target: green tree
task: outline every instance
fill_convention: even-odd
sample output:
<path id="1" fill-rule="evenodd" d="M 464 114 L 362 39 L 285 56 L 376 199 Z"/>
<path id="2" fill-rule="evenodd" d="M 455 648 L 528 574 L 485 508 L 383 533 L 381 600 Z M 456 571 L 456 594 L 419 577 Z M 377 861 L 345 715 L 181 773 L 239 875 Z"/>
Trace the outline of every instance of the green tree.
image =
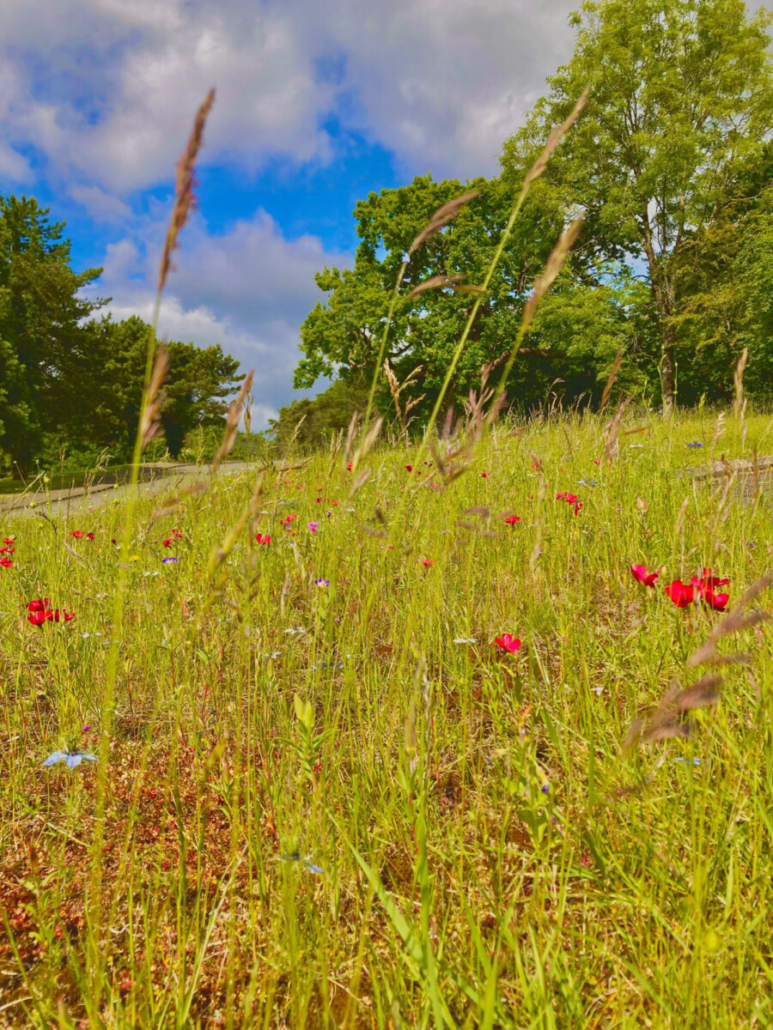
<path id="1" fill-rule="evenodd" d="M 323 392 L 315 397 L 292 401 L 290 405 L 281 408 L 277 419 L 269 421 L 269 427 L 266 433 L 280 454 L 285 454 L 293 441 L 302 450 L 311 449 L 328 440 L 335 434 L 346 429 L 355 413 L 362 413 L 366 410 L 370 384 L 360 377 L 352 380 L 338 379 Z"/>
<path id="2" fill-rule="evenodd" d="M 41 451 L 43 435 L 58 424 L 61 373 L 77 353 L 82 339 L 81 324 L 100 304 L 79 297 L 79 291 L 97 278 L 100 270 L 90 269 L 78 274 L 70 268 L 70 242 L 63 237 L 64 224 L 48 220 L 49 211 L 30 198 L 0 197 L 0 448 L 16 466 L 25 470 Z"/>
<path id="3" fill-rule="evenodd" d="M 500 180 L 440 181 L 424 176 L 401 188 L 372 193 L 354 211 L 360 241 L 353 269 L 325 269 L 315 279 L 328 298 L 314 308 L 301 327 L 302 358 L 295 372 L 295 387 L 310 387 L 319 376 L 363 374 L 367 380 L 372 374 L 396 277 L 406 251 L 437 207 L 470 190 L 480 191 L 447 228 L 427 241 L 412 257 L 390 329 L 386 355 L 401 381 L 417 367 L 421 369 L 416 391 L 426 395 L 425 409 L 436 397 L 468 313 L 472 297 L 463 289 L 481 282 L 511 210 L 514 184 Z M 624 297 L 618 289 L 626 270 L 594 265 L 595 255 L 580 247 L 571 259 L 561 280 L 563 318 L 558 318 L 558 301 L 536 322 L 508 383 L 510 398 L 525 406 L 540 401 L 551 382 L 562 375 L 568 395 L 593 394 L 619 348 L 628 344 L 633 331 L 629 319 L 630 289 Z M 566 209 L 561 197 L 537 184 L 516 226 L 472 330 L 452 386 L 451 398 L 463 396 L 478 383 L 482 365 L 507 353 L 515 337 L 526 298 L 564 226 Z M 456 286 L 409 295 L 417 285 L 437 276 L 446 276 Z M 567 334 L 567 319 L 573 309 L 578 315 L 578 331 Z M 591 307 L 608 331 L 600 334 L 591 327 Z M 381 408 L 388 411 L 389 396 L 382 387 Z"/>
<path id="4" fill-rule="evenodd" d="M 131 451 L 140 411 L 149 327 L 141 318 L 135 316 L 118 323 L 107 317 L 84 326 L 82 343 L 77 356 L 70 361 L 66 375 L 61 381 L 63 428 L 69 440 L 84 441 L 110 448 L 116 457 L 127 458 Z M 165 344 L 170 358 L 169 372 L 164 387 L 166 398 L 161 410 L 161 420 L 168 448 L 174 458 L 179 455 L 186 434 L 198 427 L 221 424 L 227 408 L 226 397 L 233 391 L 240 362 L 224 353 L 219 344 L 200 349 L 193 344 L 172 341 Z M 76 397 L 89 397 L 88 407 L 76 403 Z"/>
<path id="5" fill-rule="evenodd" d="M 584 86 L 591 86 L 590 100 L 585 112 L 552 161 L 544 182 L 563 206 L 582 205 L 587 209 L 585 244 L 605 258 L 626 259 L 645 270 L 660 335 L 660 373 L 664 410 L 673 407 L 679 319 L 683 312 L 678 283 L 696 235 L 707 233 L 748 163 L 756 160 L 773 125 L 773 94 L 768 31 L 771 16 L 761 11 L 750 19 L 741 0 L 586 0 L 576 20 L 579 30 L 572 60 L 549 80 L 549 95 L 538 103 L 525 128 L 505 144 L 502 161 L 506 179 L 520 179 L 551 127 L 568 113 Z"/>

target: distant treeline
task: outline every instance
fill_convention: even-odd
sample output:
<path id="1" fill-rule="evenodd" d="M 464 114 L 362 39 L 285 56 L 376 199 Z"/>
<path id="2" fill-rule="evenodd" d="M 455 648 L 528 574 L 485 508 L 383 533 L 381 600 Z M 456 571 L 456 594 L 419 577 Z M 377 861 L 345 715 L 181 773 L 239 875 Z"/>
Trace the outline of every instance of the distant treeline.
<path id="1" fill-rule="evenodd" d="M 138 422 L 146 358 L 149 326 L 137 316 L 120 322 L 97 316 L 103 302 L 86 300 L 79 292 L 99 278 L 100 268 L 76 274 L 70 266 L 70 244 L 64 235 L 64 224 L 49 221 L 48 211 L 29 198 L 0 197 L 0 474 L 55 467 L 63 460 L 70 467 L 87 467 L 106 450 L 114 463 L 130 457 Z M 236 380 L 238 362 L 216 346 L 200 348 L 190 343 L 169 342 L 170 366 L 161 418 L 166 442 L 161 446 L 177 457 L 188 434 L 208 426 L 221 426 L 227 398 Z"/>
<path id="2" fill-rule="evenodd" d="M 516 337 L 526 299 L 564 227 L 581 210 L 585 224 L 569 260 L 528 332 L 508 383 L 508 399 L 524 411 L 556 395 L 567 403 L 597 403 L 618 352 L 624 355 L 616 388 L 658 405 L 723 402 L 732 394 L 734 369 L 745 347 L 750 351 L 744 386 L 749 397 L 773 398 L 773 76 L 767 11 L 750 17 L 742 0 L 602 0 L 581 4 L 573 57 L 553 77 L 521 130 L 503 144 L 500 176 L 464 182 L 421 176 L 408 185 L 368 195 L 353 211 L 360 241 L 352 269 L 325 268 L 316 278 L 326 297 L 309 314 L 301 329 L 302 358 L 295 372 L 295 386 L 309 389 L 322 375 L 353 384 L 372 377 L 398 272 L 412 242 L 438 207 L 468 191 L 480 191 L 447 227 L 430 238 L 411 256 L 388 337 L 386 355 L 400 381 L 419 368 L 413 396 L 425 395 L 414 413 L 420 420 L 436 398 L 475 295 L 461 288 L 481 285 L 525 177 L 553 127 L 564 120 L 587 85 L 590 101 L 530 193 L 487 290 L 449 394 L 457 405 L 479 382 L 483 363 L 506 357 Z M 311 402 L 300 402 L 280 415 L 282 432 L 304 412 L 308 423 L 328 417 Z M 449 284 L 410 295 L 418 285 L 436 278 Z M 383 376 L 378 405 L 388 411 L 391 399 Z M 329 392 L 319 407 L 329 409 Z"/>

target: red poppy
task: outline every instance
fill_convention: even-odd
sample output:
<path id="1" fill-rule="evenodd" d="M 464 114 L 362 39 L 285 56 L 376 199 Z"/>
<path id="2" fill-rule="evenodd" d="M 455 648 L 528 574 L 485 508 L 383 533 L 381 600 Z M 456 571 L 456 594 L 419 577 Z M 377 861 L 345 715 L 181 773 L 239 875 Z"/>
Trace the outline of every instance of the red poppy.
<path id="1" fill-rule="evenodd" d="M 670 585 L 665 588 L 665 592 L 676 606 L 680 608 L 685 608 L 693 603 L 695 596 L 694 588 L 692 584 L 685 584 L 678 580 L 674 580 Z"/>
<path id="2" fill-rule="evenodd" d="M 567 494 L 564 490 L 564 492 L 557 493 L 555 499 L 558 500 L 566 500 L 567 498 Z"/>
<path id="3" fill-rule="evenodd" d="M 422 559 L 422 563 L 426 568 L 430 567 L 434 564 L 433 560 L 428 559 L 424 558 L 426 559 Z"/>
<path id="4" fill-rule="evenodd" d="M 163 542 L 163 546 L 167 548 L 170 548 L 173 544 L 173 538 L 169 537 L 170 538 L 166 538 Z"/>
<path id="5" fill-rule="evenodd" d="M 579 502 L 575 503 L 574 510 L 574 514 L 576 517 L 579 513 L 579 511 L 583 509 L 583 503 L 578 501 Z"/>
<path id="6" fill-rule="evenodd" d="M 175 527 L 172 531 L 173 536 L 178 538 L 183 540 L 184 536 L 183 532 L 176 528 Z"/>
<path id="7" fill-rule="evenodd" d="M 8 538 L 4 538 L 3 543 L 7 545 L 14 543 L 15 539 L 15 537 L 6 537 Z"/>
<path id="8" fill-rule="evenodd" d="M 701 595 L 707 591 L 713 591 L 718 587 L 729 585 L 729 579 L 725 578 L 720 578 L 712 575 L 712 570 L 704 567 L 702 577 L 693 577 L 691 583 Z"/>
<path id="9" fill-rule="evenodd" d="M 9 554 L 15 553 L 15 548 L 9 546 L 5 546 L 0 549 L 0 554 L 8 553 Z"/>
<path id="10" fill-rule="evenodd" d="M 509 516 L 504 519 L 506 524 L 510 525 L 514 525 L 521 521 L 521 517 L 517 516 Z"/>
<path id="11" fill-rule="evenodd" d="M 256 533 L 255 538 L 258 544 L 263 545 L 267 545 L 271 543 L 271 535 L 264 535 L 260 533 Z"/>
<path id="12" fill-rule="evenodd" d="M 77 530 L 76 531 L 72 531 L 72 536 L 76 539 L 82 539 L 85 535 L 84 531 Z"/>
<path id="13" fill-rule="evenodd" d="M 521 640 L 507 633 L 503 633 L 502 635 L 495 638 L 495 644 L 504 652 L 510 654 L 514 654 L 521 648 Z"/>
<path id="14" fill-rule="evenodd" d="M 13 564 L 12 560 L 4 557 L 0 559 L 0 567 L 7 568 L 12 568 Z"/>
<path id="15" fill-rule="evenodd" d="M 725 593 L 715 594 L 712 590 L 706 589 L 703 594 L 703 599 L 704 603 L 714 610 L 719 611 L 723 611 L 726 607 L 729 601 L 729 594 Z"/>
<path id="16" fill-rule="evenodd" d="M 412 465 L 406 464 L 404 467 L 406 471 L 410 473 L 411 472 L 413 471 L 413 467 Z"/>
<path id="17" fill-rule="evenodd" d="M 47 598 L 44 599 L 34 600 L 28 603 L 27 610 L 32 613 L 45 611 L 50 605 L 50 600 Z"/>
<path id="18" fill-rule="evenodd" d="M 645 565 L 637 565 L 631 564 L 630 569 L 633 577 L 639 582 L 649 587 L 654 587 L 655 582 L 659 575 L 657 571 L 648 573 Z"/>
<path id="19" fill-rule="evenodd" d="M 92 532 L 90 532 L 86 534 L 86 536 L 89 541 L 93 541 L 95 538 L 95 534 Z"/>
<path id="20" fill-rule="evenodd" d="M 349 473 L 353 470 L 353 461 L 352 463 L 351 461 L 347 463 L 346 469 Z"/>
<path id="21" fill-rule="evenodd" d="M 481 477 L 483 478 L 487 478 L 488 477 L 488 473 L 485 471 L 481 473 Z"/>

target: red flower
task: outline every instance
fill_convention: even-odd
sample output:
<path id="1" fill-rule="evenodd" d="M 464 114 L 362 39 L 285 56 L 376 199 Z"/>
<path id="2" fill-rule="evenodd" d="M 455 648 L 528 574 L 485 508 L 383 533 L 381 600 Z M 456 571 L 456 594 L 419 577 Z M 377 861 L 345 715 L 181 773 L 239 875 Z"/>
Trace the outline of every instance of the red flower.
<path id="1" fill-rule="evenodd" d="M 714 610 L 723 611 L 729 600 L 729 593 L 716 593 L 716 588 L 729 585 L 729 579 L 712 576 L 712 570 L 704 568 L 702 577 L 693 577 L 690 584 L 697 596 L 701 598 L 706 605 Z"/>
<path id="2" fill-rule="evenodd" d="M 517 516 L 509 516 L 504 519 L 506 524 L 510 525 L 514 525 L 521 521 L 521 517 Z"/>
<path id="3" fill-rule="evenodd" d="M 521 640 L 507 633 L 503 633 L 502 635 L 495 638 L 495 644 L 504 652 L 510 654 L 514 654 L 521 648 Z"/>
<path id="4" fill-rule="evenodd" d="M 718 587 L 729 585 L 729 579 L 716 577 L 711 574 L 712 570 L 704 568 L 702 577 L 693 577 L 691 583 L 701 595 L 706 591 L 713 591 Z"/>
<path id="5" fill-rule="evenodd" d="M 9 546 L 5 546 L 0 549 L 0 554 L 8 553 L 10 554 L 15 553 L 15 548 Z"/>
<path id="6" fill-rule="evenodd" d="M 411 472 L 413 471 L 413 467 L 412 465 L 406 464 L 404 467 L 406 471 L 410 473 Z"/>
<path id="7" fill-rule="evenodd" d="M 183 540 L 184 536 L 183 532 L 176 528 L 175 527 L 172 531 L 173 536 L 178 538 Z"/>
<path id="8" fill-rule="evenodd" d="M 347 463 L 346 470 L 350 473 L 353 469 L 353 462 L 351 461 Z"/>
<path id="9" fill-rule="evenodd" d="M 29 613 L 28 617 L 28 621 L 34 625 L 42 626 L 44 622 L 49 621 L 59 622 L 60 621 L 69 622 L 75 618 L 75 614 L 66 612 L 58 609 L 52 610 L 49 608 L 50 600 L 46 598 L 41 600 L 35 600 L 28 603 L 27 608 Z"/>
<path id="10" fill-rule="evenodd" d="M 84 531 L 77 530 L 76 531 L 72 531 L 72 536 L 76 539 L 82 539 L 85 535 Z"/>
<path id="11" fill-rule="evenodd" d="M 632 564 L 630 567 L 633 577 L 639 582 L 649 587 L 654 587 L 655 581 L 659 576 L 659 572 L 647 572 L 646 566 Z"/>
<path id="12" fill-rule="evenodd" d="M 488 477 L 488 473 L 485 471 L 481 473 L 481 477 L 483 478 L 487 478 Z"/>
<path id="13" fill-rule="evenodd" d="M 694 600 L 695 594 L 694 588 L 692 584 L 685 584 L 678 580 L 674 580 L 670 585 L 665 588 L 665 592 L 676 606 L 680 608 L 685 608 L 692 604 Z"/>
<path id="14" fill-rule="evenodd" d="M 558 500 L 566 500 L 567 498 L 567 494 L 564 490 L 564 492 L 557 493 L 555 499 Z"/>
<path id="15" fill-rule="evenodd" d="M 422 558 L 422 563 L 426 568 L 430 567 L 434 564 L 433 560 L 428 559 L 424 558 L 423 560 Z"/>
<path id="16" fill-rule="evenodd" d="M 86 534 L 87 538 L 89 541 L 93 541 L 95 538 L 94 532 L 90 532 Z"/>
<path id="17" fill-rule="evenodd" d="M 723 611 L 726 607 L 729 601 L 729 594 L 725 593 L 715 594 L 712 590 L 706 589 L 703 594 L 703 599 L 704 603 L 714 610 L 719 611 Z"/>
<path id="18" fill-rule="evenodd" d="M 271 543 L 271 535 L 264 535 L 258 532 L 255 537 L 258 544 L 263 545 L 267 545 Z"/>
<path id="19" fill-rule="evenodd" d="M 169 537 L 170 538 L 166 538 L 163 542 L 163 546 L 167 548 L 171 547 L 173 543 L 173 538 Z"/>
<path id="20" fill-rule="evenodd" d="M 13 564 L 12 560 L 4 557 L 0 559 L 0 567 L 7 568 L 12 568 Z"/>
<path id="21" fill-rule="evenodd" d="M 7 545 L 13 544 L 16 538 L 12 537 L 6 537 L 8 538 L 4 538 L 3 543 Z"/>
<path id="22" fill-rule="evenodd" d="M 583 503 L 581 502 L 577 502 L 574 507 L 574 514 L 576 517 L 579 513 L 579 512 L 583 507 Z"/>

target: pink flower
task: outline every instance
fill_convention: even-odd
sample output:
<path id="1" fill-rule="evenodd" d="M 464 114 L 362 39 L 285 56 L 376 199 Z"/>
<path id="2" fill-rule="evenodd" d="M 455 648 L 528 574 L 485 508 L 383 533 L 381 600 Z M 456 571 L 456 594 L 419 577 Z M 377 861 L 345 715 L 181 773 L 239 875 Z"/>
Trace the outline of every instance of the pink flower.
<path id="1" fill-rule="evenodd" d="M 310 521 L 307 527 L 312 534 L 316 534 L 319 524 L 317 521 Z"/>
<path id="2" fill-rule="evenodd" d="M 515 654 L 521 647 L 521 640 L 507 633 L 504 633 L 496 638 L 494 643 L 505 653 L 510 654 Z"/>
<path id="3" fill-rule="evenodd" d="M 659 572 L 647 572 L 646 566 L 631 564 L 630 569 L 632 574 L 635 579 L 646 586 L 653 588 L 656 580 L 659 576 Z"/>

